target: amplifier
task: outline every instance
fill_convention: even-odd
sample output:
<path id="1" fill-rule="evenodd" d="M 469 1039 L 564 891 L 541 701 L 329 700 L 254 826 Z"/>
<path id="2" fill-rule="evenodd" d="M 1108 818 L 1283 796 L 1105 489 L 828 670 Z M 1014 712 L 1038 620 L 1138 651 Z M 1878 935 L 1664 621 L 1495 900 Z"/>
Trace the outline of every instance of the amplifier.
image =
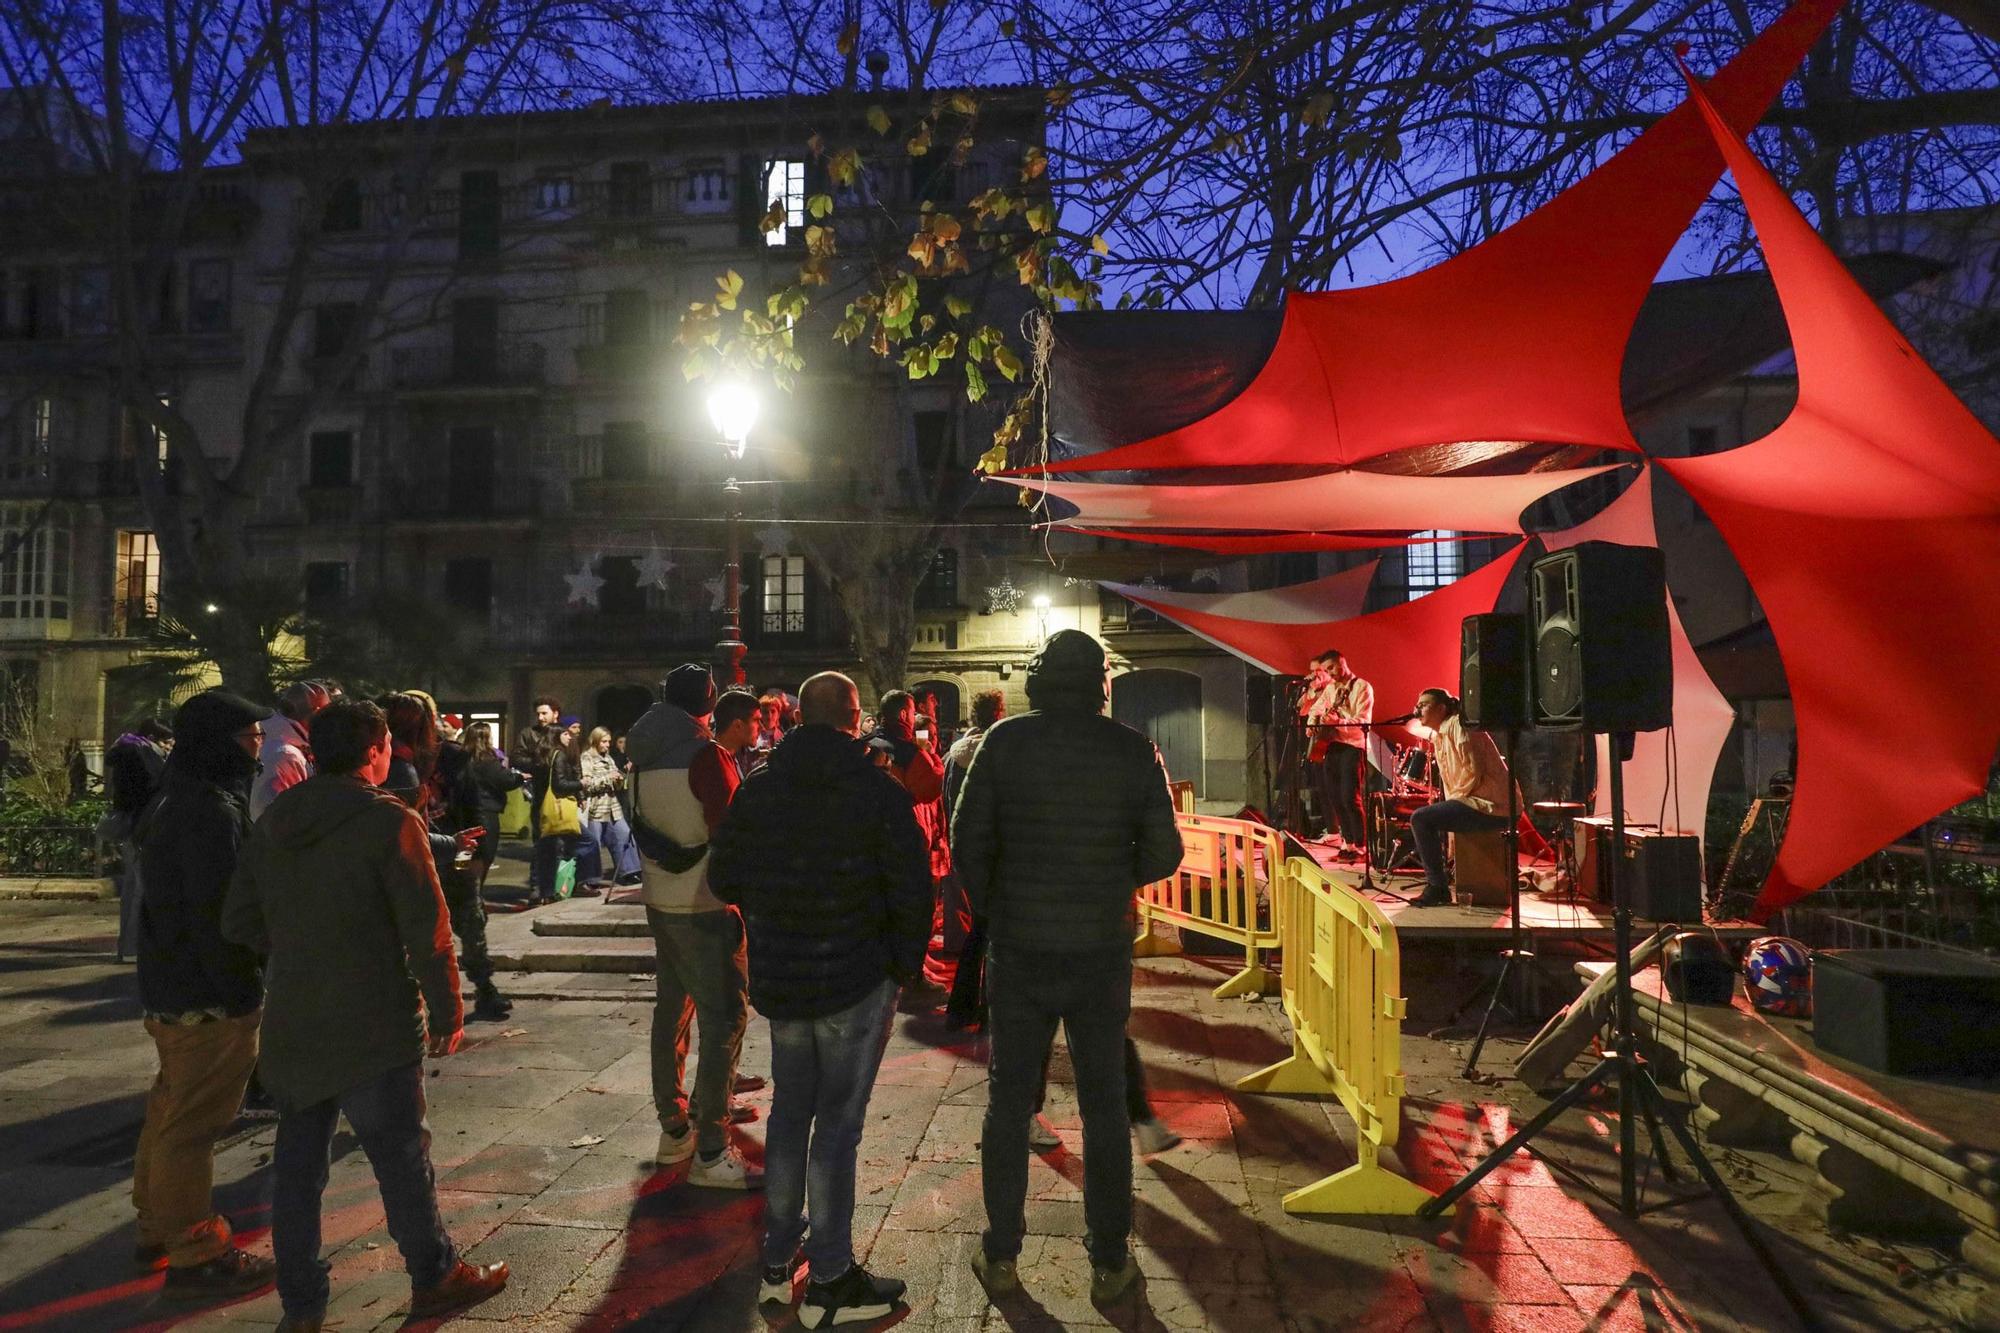
<path id="1" fill-rule="evenodd" d="M 1604 869 L 1613 831 L 1613 822 L 1610 816 L 1580 816 L 1573 820 L 1572 842 L 1576 863 L 1576 886 L 1579 894 L 1604 902 L 1609 901 L 1609 890 L 1604 878 Z M 1629 822 L 1625 825 L 1628 835 L 1636 830 L 1655 830 L 1658 825 Z"/>
<path id="2" fill-rule="evenodd" d="M 1881 1072 L 1903 1075 L 1973 1076 L 2000 1073 L 2000 1044 L 1992 1033 L 1992 1015 L 2000 1009 L 2000 968 L 1979 958 L 1925 949 L 1819 950 L 1813 954 L 1813 1031 L 1818 1049 Z"/>
<path id="3" fill-rule="evenodd" d="M 1703 879 L 1698 838 L 1690 834 L 1672 834 L 1653 829 L 1627 828 L 1619 873 L 1635 916 L 1641 920 L 1699 925 L 1702 920 Z"/>

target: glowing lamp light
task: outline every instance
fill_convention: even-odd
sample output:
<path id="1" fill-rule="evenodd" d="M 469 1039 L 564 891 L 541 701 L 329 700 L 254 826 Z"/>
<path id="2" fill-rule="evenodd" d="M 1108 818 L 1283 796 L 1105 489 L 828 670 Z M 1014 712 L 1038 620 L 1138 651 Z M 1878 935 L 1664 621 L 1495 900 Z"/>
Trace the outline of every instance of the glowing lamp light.
<path id="1" fill-rule="evenodd" d="M 731 457 L 740 459 L 744 453 L 747 439 L 755 425 L 759 414 L 759 404 L 755 392 L 741 380 L 728 380 L 717 384 L 708 394 L 707 407 L 711 421 Z"/>
<path id="2" fill-rule="evenodd" d="M 211 602 L 204 605 L 204 610 L 206 614 L 213 615 L 219 613 L 219 606 L 215 603 Z"/>
<path id="3" fill-rule="evenodd" d="M 1050 597 L 1045 594 L 1038 594 L 1032 600 L 1031 604 L 1037 613 L 1046 615 L 1052 605 Z"/>

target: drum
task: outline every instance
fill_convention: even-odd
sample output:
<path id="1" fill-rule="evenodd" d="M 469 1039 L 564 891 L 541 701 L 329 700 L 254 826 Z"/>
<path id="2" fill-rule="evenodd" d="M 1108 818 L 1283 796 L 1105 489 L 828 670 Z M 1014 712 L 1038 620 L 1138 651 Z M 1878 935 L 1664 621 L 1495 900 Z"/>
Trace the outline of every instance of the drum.
<path id="1" fill-rule="evenodd" d="M 1410 816 L 1417 809 L 1432 802 L 1428 794 L 1383 792 L 1378 791 L 1371 795 L 1372 806 L 1369 827 L 1370 844 L 1369 855 L 1375 867 L 1383 871 L 1395 868 L 1394 859 L 1399 846 L 1404 850 L 1404 861 L 1414 854 L 1409 832 Z"/>
<path id="2" fill-rule="evenodd" d="M 1414 793 L 1432 794 L 1436 790 L 1433 757 L 1428 749 L 1413 745 L 1400 750 L 1397 755 L 1392 789 L 1399 794 Z"/>

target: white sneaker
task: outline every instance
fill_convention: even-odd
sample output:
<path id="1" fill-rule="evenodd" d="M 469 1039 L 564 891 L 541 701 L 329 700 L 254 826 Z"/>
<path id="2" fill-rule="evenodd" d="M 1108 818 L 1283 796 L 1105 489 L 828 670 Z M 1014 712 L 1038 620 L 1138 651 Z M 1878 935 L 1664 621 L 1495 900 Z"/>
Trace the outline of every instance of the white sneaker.
<path id="1" fill-rule="evenodd" d="M 688 1183 L 696 1187 L 745 1190 L 762 1189 L 764 1179 L 763 1170 L 748 1163 L 737 1149 L 729 1147 L 713 1160 L 697 1156 L 688 1170 Z"/>
<path id="2" fill-rule="evenodd" d="M 1028 1130 L 1028 1142 L 1031 1149 L 1038 1152 L 1052 1150 L 1061 1147 L 1061 1140 L 1056 1131 L 1041 1113 L 1037 1113 L 1031 1117 Z"/>
<path id="3" fill-rule="evenodd" d="M 1149 1155 L 1165 1151 L 1182 1143 L 1182 1137 L 1171 1130 L 1156 1118 L 1148 1118 L 1132 1123 L 1141 1155 Z"/>
<path id="4" fill-rule="evenodd" d="M 795 1287 L 795 1276 L 804 1263 L 802 1252 L 797 1252 L 783 1265 L 763 1267 L 758 1296 L 759 1304 L 777 1304 L 790 1306 Z"/>
<path id="5" fill-rule="evenodd" d="M 662 1130 L 654 1162 L 661 1165 L 673 1165 L 688 1159 L 695 1152 L 695 1135 L 690 1125 L 677 1132 Z"/>

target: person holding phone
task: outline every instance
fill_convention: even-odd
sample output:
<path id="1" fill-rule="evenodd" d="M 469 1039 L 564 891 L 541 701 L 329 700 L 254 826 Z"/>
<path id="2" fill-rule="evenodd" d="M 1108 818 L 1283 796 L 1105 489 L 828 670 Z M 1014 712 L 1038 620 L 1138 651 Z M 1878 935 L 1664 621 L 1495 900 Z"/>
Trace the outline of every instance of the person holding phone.
<path id="1" fill-rule="evenodd" d="M 888 769 L 911 798 L 918 823 L 925 836 L 931 863 L 933 908 L 933 940 L 938 936 L 939 887 L 951 864 L 946 835 L 946 814 L 942 803 L 944 768 L 933 741 L 932 720 L 919 713 L 916 699 L 909 691 L 893 690 L 883 695 L 878 706 L 879 725 L 870 740 L 886 742 L 889 755 Z M 904 990 L 903 1007 L 911 1011 L 934 1010 L 945 1003 L 949 992 L 926 976 L 912 981 Z"/>

